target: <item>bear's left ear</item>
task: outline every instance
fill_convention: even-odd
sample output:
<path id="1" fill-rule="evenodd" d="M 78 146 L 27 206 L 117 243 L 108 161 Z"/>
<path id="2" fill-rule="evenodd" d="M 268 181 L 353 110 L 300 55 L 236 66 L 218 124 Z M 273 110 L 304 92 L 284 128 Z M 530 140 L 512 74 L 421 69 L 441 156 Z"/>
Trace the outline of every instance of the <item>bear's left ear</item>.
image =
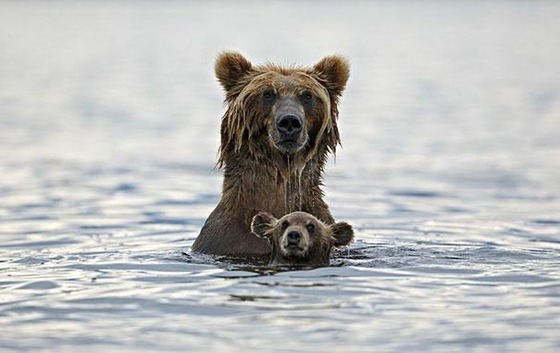
<path id="1" fill-rule="evenodd" d="M 227 93 L 229 93 L 237 86 L 241 79 L 251 71 L 252 65 L 247 59 L 237 52 L 221 52 L 217 58 L 215 64 L 215 73 L 217 78 Z"/>
<path id="2" fill-rule="evenodd" d="M 251 229 L 252 233 L 262 238 L 268 238 L 273 235 L 271 231 L 278 220 L 272 216 L 272 215 L 266 212 L 261 212 L 253 217 L 251 225 Z"/>
<path id="3" fill-rule="evenodd" d="M 339 97 L 344 90 L 350 74 L 349 71 L 349 63 L 347 59 L 338 55 L 334 55 L 325 57 L 312 67 L 312 73 L 318 77 L 320 82 L 326 87 L 329 92 L 329 94 L 335 97 Z"/>
<path id="4" fill-rule="evenodd" d="M 353 240 L 354 234 L 353 229 L 351 225 L 345 222 L 339 222 L 334 224 L 330 225 L 330 227 L 333 233 L 334 241 L 333 245 L 336 247 L 346 246 Z"/>

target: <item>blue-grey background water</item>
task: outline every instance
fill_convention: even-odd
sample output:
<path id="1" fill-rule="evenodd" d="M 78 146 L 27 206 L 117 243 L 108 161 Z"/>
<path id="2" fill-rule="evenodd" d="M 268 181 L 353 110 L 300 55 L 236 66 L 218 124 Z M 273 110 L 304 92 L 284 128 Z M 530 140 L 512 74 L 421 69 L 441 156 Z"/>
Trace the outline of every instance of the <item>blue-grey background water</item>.
<path id="1" fill-rule="evenodd" d="M 531 1 L 267 2 L 56 2 L 0 2 L 0 327 L 0 351 L 67 352 L 83 351 L 336 352 L 554 352 L 560 351 L 560 23 L 560 3 Z M 190 255 L 189 247 L 220 195 L 221 175 L 215 164 L 223 96 L 213 74 L 213 62 L 219 50 L 237 49 L 253 61 L 311 65 L 327 54 L 340 53 L 352 60 L 352 75 L 341 106 L 340 123 L 343 145 L 327 167 L 325 192 L 335 217 L 354 224 L 357 239 L 352 246 L 336 255 L 330 268 L 275 273 L 247 264 L 231 263 Z"/>

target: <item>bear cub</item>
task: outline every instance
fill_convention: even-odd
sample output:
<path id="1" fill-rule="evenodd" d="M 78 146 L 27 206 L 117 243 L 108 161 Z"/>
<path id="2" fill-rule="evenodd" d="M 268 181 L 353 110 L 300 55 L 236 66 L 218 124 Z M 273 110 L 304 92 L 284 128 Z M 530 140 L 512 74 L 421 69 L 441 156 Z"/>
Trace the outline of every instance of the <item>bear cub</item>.
<path id="1" fill-rule="evenodd" d="M 273 245 L 269 265 L 306 266 L 328 266 L 332 247 L 340 247 L 348 245 L 353 239 L 354 234 L 352 226 L 345 222 L 340 222 L 329 225 L 325 224 L 309 213 L 303 212 L 294 212 L 277 219 L 267 212 L 260 212 L 252 218 L 251 230 L 256 236 L 267 239 Z"/>

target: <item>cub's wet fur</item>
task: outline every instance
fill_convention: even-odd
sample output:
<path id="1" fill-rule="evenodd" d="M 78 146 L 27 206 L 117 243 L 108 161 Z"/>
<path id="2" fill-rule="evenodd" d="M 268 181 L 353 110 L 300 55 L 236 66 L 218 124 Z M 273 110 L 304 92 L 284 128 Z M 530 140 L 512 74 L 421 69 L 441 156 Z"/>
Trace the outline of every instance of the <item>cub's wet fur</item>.
<path id="1" fill-rule="evenodd" d="M 345 222 L 340 222 L 329 225 L 325 224 L 309 213 L 303 212 L 294 212 L 277 219 L 267 212 L 260 212 L 252 218 L 251 230 L 256 236 L 267 239 L 272 246 L 272 252 L 269 264 L 274 265 L 297 266 L 328 266 L 332 247 L 339 247 L 348 245 L 353 239 L 354 235 L 352 226 Z"/>

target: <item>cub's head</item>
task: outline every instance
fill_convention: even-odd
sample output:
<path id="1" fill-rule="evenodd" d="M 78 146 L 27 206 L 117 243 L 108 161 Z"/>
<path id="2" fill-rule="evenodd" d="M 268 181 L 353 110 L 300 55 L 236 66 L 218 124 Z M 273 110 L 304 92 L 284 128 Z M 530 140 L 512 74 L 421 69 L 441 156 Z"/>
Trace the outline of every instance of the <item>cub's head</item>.
<path id="1" fill-rule="evenodd" d="M 262 212 L 253 217 L 251 229 L 254 234 L 269 240 L 273 247 L 270 263 L 276 265 L 292 265 L 327 266 L 329 262 L 330 252 L 333 246 L 338 247 L 348 245 L 353 239 L 353 230 L 350 224 L 341 222 L 330 225 L 326 225 L 309 213 L 301 212 L 294 212 L 277 219 L 268 213 Z"/>
<path id="2" fill-rule="evenodd" d="M 224 52 L 218 56 L 215 66 L 216 75 L 225 91 L 228 108 L 222 122 L 221 135 L 220 164 L 224 163 L 225 154 L 230 151 L 239 152 L 243 146 L 247 149 L 246 153 L 253 154 L 257 158 L 273 154 L 292 155 L 298 153 L 315 153 L 319 146 L 325 146 L 327 150 L 334 151 L 336 146 L 340 142 L 336 122 L 338 113 L 337 104 L 349 77 L 349 63 L 341 56 L 327 56 L 311 67 L 283 67 L 271 64 L 254 66 L 238 52 Z"/>

